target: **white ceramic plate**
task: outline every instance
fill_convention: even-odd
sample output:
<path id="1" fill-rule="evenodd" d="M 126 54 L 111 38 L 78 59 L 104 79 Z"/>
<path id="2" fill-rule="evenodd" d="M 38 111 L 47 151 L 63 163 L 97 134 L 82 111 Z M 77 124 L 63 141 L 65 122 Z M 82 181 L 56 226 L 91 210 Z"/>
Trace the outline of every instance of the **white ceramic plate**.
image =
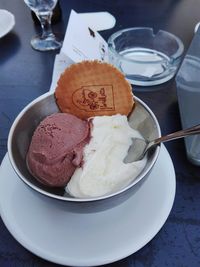
<path id="1" fill-rule="evenodd" d="M 1 38 L 6 35 L 6 34 L 12 30 L 15 24 L 15 20 L 14 15 L 10 12 L 6 10 L 2 9 L 0 9 L 0 38 Z"/>
<path id="2" fill-rule="evenodd" d="M 157 162 L 153 169 L 151 174 L 136 193 L 125 202 L 114 208 L 104 211 L 96 213 L 82 214 L 73 213 L 66 210 L 64 203 L 50 199 L 28 188 L 15 174 L 11 166 L 7 154 L 2 162 L 0 173 L 0 210 L 2 219 L 10 232 L 15 238 L 20 243 L 31 252 L 47 260 L 60 264 L 74 266 L 95 266 L 113 262 L 123 258 L 137 251 L 150 241 L 158 232 L 165 222 L 169 214 L 173 204 L 175 193 L 175 177 L 174 168 L 170 157 L 165 147 L 163 145 Z"/>

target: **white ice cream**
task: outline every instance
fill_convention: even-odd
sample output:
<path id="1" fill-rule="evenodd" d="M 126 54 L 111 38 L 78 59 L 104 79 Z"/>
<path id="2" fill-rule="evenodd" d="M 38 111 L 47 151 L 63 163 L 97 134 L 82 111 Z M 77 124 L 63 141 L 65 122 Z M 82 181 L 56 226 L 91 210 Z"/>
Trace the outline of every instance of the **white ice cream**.
<path id="1" fill-rule="evenodd" d="M 93 126 L 91 134 L 91 139 L 89 143 L 85 148 L 83 158 L 84 163 L 83 167 L 76 170 L 67 186 L 66 190 L 72 195 L 79 198 L 95 197 L 100 196 L 114 192 L 124 187 L 134 180 L 144 167 L 146 162 L 146 159 L 131 163 L 125 164 L 123 161 L 131 144 L 131 137 L 142 137 L 139 132 L 131 128 L 128 123 L 126 116 L 118 115 L 112 116 L 98 116 L 93 118 Z"/>

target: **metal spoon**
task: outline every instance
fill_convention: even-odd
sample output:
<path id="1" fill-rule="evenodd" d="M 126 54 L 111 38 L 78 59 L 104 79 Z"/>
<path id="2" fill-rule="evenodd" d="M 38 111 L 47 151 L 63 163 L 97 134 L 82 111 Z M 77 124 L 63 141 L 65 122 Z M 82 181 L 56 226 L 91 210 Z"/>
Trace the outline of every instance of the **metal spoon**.
<path id="1" fill-rule="evenodd" d="M 132 138 L 132 143 L 128 151 L 127 155 L 124 160 L 125 163 L 129 163 L 140 160 L 144 157 L 147 151 L 156 146 L 162 143 L 173 140 L 185 137 L 190 135 L 199 134 L 200 132 L 200 124 L 195 126 L 182 130 L 163 136 L 151 141 L 149 141 L 142 139 L 136 138 Z"/>

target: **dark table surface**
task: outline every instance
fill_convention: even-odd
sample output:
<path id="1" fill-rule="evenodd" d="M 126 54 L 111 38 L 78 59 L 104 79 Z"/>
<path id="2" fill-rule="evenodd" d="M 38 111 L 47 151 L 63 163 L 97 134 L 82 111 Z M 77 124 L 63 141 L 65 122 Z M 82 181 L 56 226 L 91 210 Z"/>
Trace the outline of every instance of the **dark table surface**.
<path id="1" fill-rule="evenodd" d="M 59 51 L 45 53 L 34 51 L 29 44 L 31 38 L 40 28 L 33 23 L 29 10 L 21 0 L 0 0 L 0 8 L 10 10 L 15 16 L 16 24 L 12 32 L 0 40 L 0 162 L 7 152 L 7 138 L 10 127 L 17 114 L 33 99 L 49 90 L 52 74 L 55 55 Z M 137 252 L 123 260 L 107 265 L 110 266 L 159 267 L 163 266 L 200 267 L 200 168 L 189 163 L 186 157 L 183 139 L 179 140 L 166 144 L 174 164 L 177 183 L 175 201 L 171 212 L 166 222 L 160 231 L 150 242 Z M 115 31 L 128 27 L 139 26 L 146 26 L 169 31 L 182 39 L 186 51 L 192 39 L 195 25 L 200 19 L 200 0 L 194 0 L 145 0 L 135 1 L 127 0 L 121 1 L 77 0 L 60 1 L 62 12 L 62 20 L 54 25 L 54 29 L 64 34 L 71 9 L 80 12 L 107 11 L 114 15 L 117 21 L 116 25 L 113 29 L 101 32 L 102 36 L 106 39 Z M 175 80 L 174 79 L 162 85 L 149 88 L 149 92 L 145 92 L 140 88 L 135 87 L 135 94 L 147 103 L 157 117 L 163 134 L 177 130 L 181 128 L 176 92 Z M 58 266 L 57 264 L 51 263 L 39 258 L 21 246 L 10 234 L 0 218 L 0 267 L 20 266 L 49 267 Z"/>

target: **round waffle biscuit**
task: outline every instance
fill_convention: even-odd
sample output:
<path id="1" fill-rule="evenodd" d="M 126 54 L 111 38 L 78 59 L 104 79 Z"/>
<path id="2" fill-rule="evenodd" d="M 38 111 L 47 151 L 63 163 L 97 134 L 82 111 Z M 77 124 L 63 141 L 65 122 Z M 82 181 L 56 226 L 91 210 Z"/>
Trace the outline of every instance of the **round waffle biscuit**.
<path id="1" fill-rule="evenodd" d="M 128 116 L 128 114 L 132 111 L 134 104 L 131 85 L 126 80 L 123 74 L 116 68 L 110 64 L 98 61 L 83 61 L 83 62 L 74 64 L 67 68 L 61 76 L 58 82 L 55 92 L 55 97 L 59 108 L 62 112 L 74 114 L 80 118 L 85 119 L 95 116 L 109 115 L 120 114 Z"/>

